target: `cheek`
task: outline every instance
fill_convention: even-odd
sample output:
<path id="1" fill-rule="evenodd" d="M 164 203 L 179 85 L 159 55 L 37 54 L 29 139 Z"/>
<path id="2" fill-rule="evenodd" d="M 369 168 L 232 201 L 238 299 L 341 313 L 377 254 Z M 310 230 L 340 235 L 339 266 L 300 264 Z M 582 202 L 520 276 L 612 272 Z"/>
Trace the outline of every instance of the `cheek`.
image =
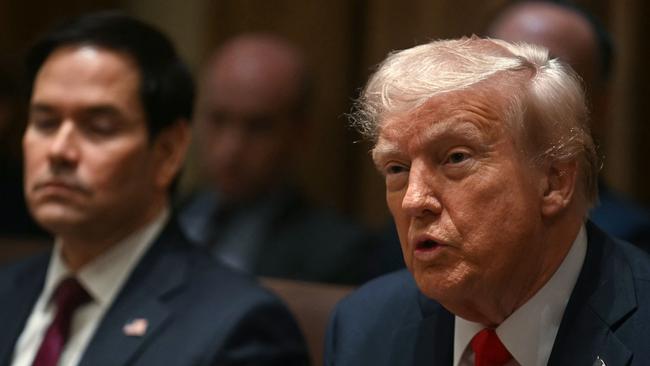
<path id="1" fill-rule="evenodd" d="M 400 191 L 391 191 L 386 193 L 386 197 L 387 205 L 395 223 L 403 254 L 406 265 L 410 268 L 411 266 L 411 254 L 407 247 L 408 241 L 407 242 L 409 228 L 410 224 L 410 220 L 402 208 L 403 193 Z"/>
<path id="2" fill-rule="evenodd" d="M 48 163 L 45 145 L 45 143 L 40 142 L 28 135 L 27 134 L 23 140 L 24 166 L 24 172 L 25 184 L 29 184 L 32 180 L 36 179 L 39 174 L 43 174 L 39 172 L 46 168 Z"/>
<path id="3" fill-rule="evenodd" d="M 396 224 L 399 233 L 401 230 L 400 224 L 406 219 L 402 209 L 402 203 L 403 195 L 401 192 L 391 191 L 386 191 L 386 202 L 389 210 Z"/>
<path id="4" fill-rule="evenodd" d="M 95 189 L 97 193 L 105 195 L 118 195 L 132 187 L 138 185 L 151 181 L 152 167 L 147 162 L 144 152 L 134 149 L 127 152 L 104 152 L 101 154 L 93 154 L 94 159 L 90 157 L 86 160 L 86 164 L 80 167 L 79 174 L 81 179 Z"/>
<path id="5" fill-rule="evenodd" d="M 268 138 L 261 138 L 256 141 L 251 143 L 246 151 L 246 159 L 250 166 L 254 166 L 256 170 L 260 172 L 271 173 L 275 171 L 279 166 L 286 163 L 288 149 L 285 143 L 274 138 L 266 137 Z"/>
<path id="6" fill-rule="evenodd" d="M 230 146 L 223 136 L 222 134 L 214 133 L 206 133 L 202 136 L 199 136 L 200 155 L 205 158 L 216 161 L 221 157 L 225 155 L 226 149 Z"/>
<path id="7" fill-rule="evenodd" d="M 522 181 L 512 174 L 502 174 L 501 176 L 475 184 L 471 187 L 464 187 L 464 193 L 469 199 L 460 202 L 450 214 L 457 230 L 464 240 L 466 253 L 478 263 L 487 260 L 501 262 L 512 256 L 518 249 L 508 247 L 526 241 L 526 237 L 534 230 L 536 214 L 539 210 L 535 203 L 535 195 Z M 510 179 L 503 179 L 508 176 L 516 178 Z"/>

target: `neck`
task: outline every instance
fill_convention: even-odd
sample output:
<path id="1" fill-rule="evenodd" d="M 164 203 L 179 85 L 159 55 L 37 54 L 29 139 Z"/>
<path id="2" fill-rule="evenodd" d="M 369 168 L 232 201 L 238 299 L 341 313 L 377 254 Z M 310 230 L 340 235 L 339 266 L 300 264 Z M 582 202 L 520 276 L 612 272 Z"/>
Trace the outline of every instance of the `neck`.
<path id="1" fill-rule="evenodd" d="M 562 264 L 572 246 L 583 222 L 580 215 L 566 215 L 550 223 L 545 223 L 545 234 L 538 236 L 538 251 L 528 255 L 537 258 L 535 269 L 531 267 L 530 262 L 523 263 L 508 274 L 508 278 L 502 278 L 496 288 L 479 290 L 468 295 L 463 301 L 462 311 L 455 314 L 468 320 L 480 323 L 495 328 L 503 322 L 513 313 L 527 302 L 541 289 L 545 286 Z"/>
<path id="2" fill-rule="evenodd" d="M 523 283 L 518 294 L 512 298 L 510 303 L 504 304 L 502 316 L 498 324 L 499 324 L 527 302 L 545 286 L 557 271 L 567 256 L 572 247 L 580 229 L 584 221 L 581 216 L 571 214 L 557 219 L 562 223 L 557 222 L 550 224 L 555 227 L 549 233 L 545 241 L 539 244 L 543 247 L 546 246 L 552 246 L 552 248 L 543 248 L 538 254 L 540 264 L 535 272 L 530 277 L 530 281 Z"/>
<path id="3" fill-rule="evenodd" d="M 120 220 L 113 225 L 107 225 L 100 231 L 90 231 L 78 230 L 61 234 L 59 236 L 61 243 L 62 256 L 65 263 L 72 272 L 77 272 L 83 267 L 97 258 L 107 251 L 139 230 L 150 224 L 155 219 L 160 215 L 166 206 L 166 201 L 152 207 L 136 221 L 127 222 Z"/>

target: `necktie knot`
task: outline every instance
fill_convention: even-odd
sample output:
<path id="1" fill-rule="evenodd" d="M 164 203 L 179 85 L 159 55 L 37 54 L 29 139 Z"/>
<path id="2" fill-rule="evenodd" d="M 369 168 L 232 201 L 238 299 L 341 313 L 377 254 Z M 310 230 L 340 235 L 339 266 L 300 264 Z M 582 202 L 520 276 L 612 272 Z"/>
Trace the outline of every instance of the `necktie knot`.
<path id="1" fill-rule="evenodd" d="M 90 300 L 90 296 L 77 280 L 73 277 L 68 277 L 60 283 L 54 294 L 54 299 L 57 306 L 57 314 L 61 312 L 72 312 L 81 305 Z"/>
<path id="2" fill-rule="evenodd" d="M 502 366 L 512 359 L 512 356 L 502 343 L 493 329 L 485 328 L 475 335 L 471 342 L 471 346 L 475 355 L 475 366 Z"/>

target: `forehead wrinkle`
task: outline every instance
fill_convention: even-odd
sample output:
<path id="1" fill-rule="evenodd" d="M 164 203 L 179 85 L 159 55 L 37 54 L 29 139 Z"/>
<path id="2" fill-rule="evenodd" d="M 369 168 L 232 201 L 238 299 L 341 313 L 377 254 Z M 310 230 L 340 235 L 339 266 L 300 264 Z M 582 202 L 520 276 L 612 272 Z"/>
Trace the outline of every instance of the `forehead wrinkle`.
<path id="1" fill-rule="evenodd" d="M 456 143 L 460 141 L 472 141 L 489 143 L 485 138 L 486 134 L 484 133 L 482 128 L 475 123 L 465 118 L 459 117 L 450 118 L 438 121 L 428 126 L 419 134 L 410 139 L 408 144 L 408 148 L 411 153 L 415 153 L 433 148 L 437 146 L 447 146 L 448 143 Z"/>
<path id="2" fill-rule="evenodd" d="M 501 119 L 496 112 L 486 104 L 479 103 L 464 102 L 445 105 L 439 108 L 433 107 L 423 108 L 404 117 L 387 121 L 381 131 L 379 140 L 375 150 L 379 153 L 400 150 L 400 144 L 409 144 L 401 147 L 411 150 L 417 149 L 436 140 L 443 139 L 447 136 L 463 136 L 469 138 L 473 136 L 471 132 L 472 127 L 479 131 L 490 140 L 494 138 L 503 127 Z M 387 141 L 393 141 L 393 147 L 386 147 Z"/>
<path id="3" fill-rule="evenodd" d="M 502 117 L 497 108 L 503 108 L 501 101 L 494 98 L 489 98 L 476 92 L 467 92 L 455 93 L 437 101 L 432 100 L 416 111 L 417 118 L 429 119 L 433 121 L 442 121 L 446 120 L 455 122 L 466 121 L 475 125 L 484 132 L 488 132 L 493 130 L 497 127 L 501 127 Z M 431 114 L 431 117 L 426 116 Z"/>

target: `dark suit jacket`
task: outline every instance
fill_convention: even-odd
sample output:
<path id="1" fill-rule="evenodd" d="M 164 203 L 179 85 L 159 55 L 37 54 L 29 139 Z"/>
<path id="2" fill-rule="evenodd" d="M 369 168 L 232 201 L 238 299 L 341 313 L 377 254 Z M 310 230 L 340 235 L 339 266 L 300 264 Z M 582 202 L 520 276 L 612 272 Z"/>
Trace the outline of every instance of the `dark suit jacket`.
<path id="1" fill-rule="evenodd" d="M 214 261 L 206 254 L 188 244 L 172 219 L 167 227 L 138 264 L 100 323 L 79 364 L 83 366 L 121 365 L 307 365 L 306 348 L 301 335 L 292 317 L 278 299 L 258 286 L 253 280 L 233 272 Z M 45 254 L 0 270 L 0 364 L 4 365 L 10 362 L 14 346 L 43 286 L 50 254 Z M 147 319 L 149 324 L 146 334 L 142 337 L 126 336 L 122 328 L 128 321 L 137 318 Z"/>
<path id="2" fill-rule="evenodd" d="M 589 212 L 590 219 L 604 231 L 617 238 L 627 241 L 636 245 L 649 252 L 650 252 L 650 212 L 644 207 L 633 201 L 628 199 L 610 188 L 600 180 L 599 185 L 599 193 L 598 204 Z"/>
<path id="3" fill-rule="evenodd" d="M 549 365 L 592 365 L 598 356 L 609 366 L 650 364 L 650 256 L 630 244 L 612 239 L 591 224 L 587 224 L 588 248 L 584 264 L 564 314 L 549 360 Z M 412 277 L 405 269 L 374 280 L 341 302 L 333 313 L 327 335 L 325 360 L 327 366 L 388 365 L 394 366 L 405 365 L 430 366 L 451 365 L 453 360 L 454 316 L 436 302 L 427 298 L 418 290 Z"/>
<path id="4" fill-rule="evenodd" d="M 262 198 L 265 204 L 271 203 L 272 209 L 264 218 L 265 222 L 249 244 L 258 249 L 250 271 L 259 276 L 276 277 L 297 280 L 349 284 L 359 284 L 368 279 L 368 271 L 366 267 L 367 253 L 373 244 L 369 234 L 359 226 L 329 211 L 314 207 L 296 190 L 287 187 Z M 210 192 L 203 192 L 193 196 L 182 208 L 180 216 L 181 227 L 189 238 L 201 246 L 212 246 L 211 235 L 206 229 L 217 231 L 225 229 L 217 224 L 211 223 L 210 219 L 220 207 L 219 196 Z M 258 202 L 239 210 L 256 210 Z M 224 226 L 241 224 L 231 219 Z M 217 255 L 219 250 L 218 245 L 213 249 Z"/>

